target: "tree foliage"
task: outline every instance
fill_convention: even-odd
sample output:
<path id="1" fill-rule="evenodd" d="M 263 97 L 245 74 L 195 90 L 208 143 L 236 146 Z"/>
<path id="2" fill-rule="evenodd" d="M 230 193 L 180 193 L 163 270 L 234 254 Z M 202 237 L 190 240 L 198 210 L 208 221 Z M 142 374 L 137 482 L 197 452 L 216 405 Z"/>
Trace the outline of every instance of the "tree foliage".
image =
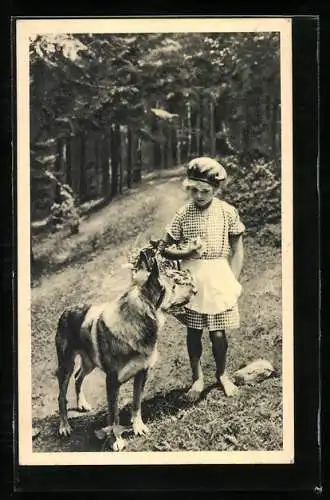
<path id="1" fill-rule="evenodd" d="M 42 125 L 54 127 L 56 118 L 63 126 L 65 118 L 72 131 L 77 127 L 103 127 L 115 121 L 125 124 L 144 122 L 152 107 L 162 107 L 181 111 L 189 97 L 193 107 L 198 105 L 202 97 L 209 96 L 216 100 L 222 97 L 223 108 L 227 107 L 230 120 L 244 119 L 244 108 L 249 104 L 253 109 L 267 85 L 272 86 L 277 96 L 279 91 L 279 43 L 277 33 L 216 33 L 208 34 L 163 33 L 157 34 L 96 34 L 40 36 L 31 42 L 30 50 L 31 72 L 31 107 L 38 114 L 42 113 Z M 263 126 L 257 113 L 251 113 L 252 120 L 249 124 L 257 128 Z"/>
<path id="2" fill-rule="evenodd" d="M 138 163 L 141 152 L 141 142 L 154 149 L 154 156 L 160 164 L 183 161 L 176 145 L 179 139 L 185 149 L 185 158 L 197 153 L 218 155 L 235 154 L 239 160 L 237 164 L 245 168 L 251 164 L 250 156 L 256 152 L 264 158 L 277 179 L 280 147 L 280 126 L 279 37 L 277 33 L 237 33 L 194 33 L 74 34 L 40 35 L 31 40 L 30 49 L 31 166 L 37 179 L 42 169 L 53 170 L 57 160 L 47 162 L 45 158 L 58 155 L 57 149 L 45 150 L 41 159 L 35 151 L 37 142 L 45 143 L 50 139 L 82 135 L 82 145 L 87 134 L 97 131 L 102 135 L 104 144 L 101 154 L 103 159 L 105 149 L 113 147 L 111 162 L 115 175 L 122 176 L 121 154 L 116 141 L 120 139 L 123 126 L 127 131 L 124 145 L 130 158 L 135 149 L 139 154 L 131 161 Z M 252 167 L 249 179 L 241 169 L 241 177 L 253 182 L 258 173 Z M 83 165 L 80 175 L 79 185 L 83 187 L 88 173 Z M 109 181 L 107 161 L 102 159 L 103 179 Z M 130 184 L 134 175 L 129 170 L 126 183 Z M 117 180 L 109 191 L 116 193 Z"/>

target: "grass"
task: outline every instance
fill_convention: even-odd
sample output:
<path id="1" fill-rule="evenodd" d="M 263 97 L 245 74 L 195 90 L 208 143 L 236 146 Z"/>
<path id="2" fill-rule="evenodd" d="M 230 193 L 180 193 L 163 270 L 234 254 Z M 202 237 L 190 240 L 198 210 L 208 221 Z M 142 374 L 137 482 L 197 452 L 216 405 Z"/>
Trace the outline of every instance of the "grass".
<path id="1" fill-rule="evenodd" d="M 32 401 L 34 423 L 41 431 L 34 441 L 34 451 L 100 451 L 109 445 L 96 440 L 93 430 L 106 424 L 105 376 L 96 370 L 86 380 L 85 393 L 94 409 L 89 415 L 74 411 L 73 385 L 69 387 L 68 397 L 74 434 L 68 439 L 60 439 L 57 435 L 57 384 L 54 374 L 56 367 L 54 337 L 57 320 L 64 306 L 76 302 L 111 300 L 127 286 L 129 272 L 121 268 L 137 234 L 142 233 L 143 237 L 160 235 L 175 211 L 184 201 L 184 195 L 180 189 L 178 179 L 149 180 L 142 190 L 121 198 L 84 220 L 80 234 L 65 239 L 59 235 L 34 240 L 34 253 L 49 262 L 34 282 L 32 293 Z M 190 383 L 190 370 L 186 351 L 184 327 L 170 316 L 159 338 L 160 361 L 151 372 L 146 388 L 142 409 L 144 418 L 151 431 L 149 435 L 136 438 L 128 431 L 127 451 L 158 451 L 205 450 L 220 451 L 243 450 L 278 450 L 282 448 L 282 382 L 280 377 L 273 377 L 253 386 L 242 386 L 237 397 L 228 400 L 215 384 L 215 369 L 207 333 L 203 337 L 203 364 L 206 386 L 202 399 L 195 405 L 188 404 L 184 395 Z M 241 329 L 229 333 L 228 369 L 230 373 L 258 357 L 273 360 L 272 344 L 274 337 L 281 332 L 281 266 L 280 249 L 269 244 L 259 244 L 256 237 L 247 236 L 245 240 L 245 263 L 241 281 L 244 289 L 240 302 Z M 129 382 L 122 387 L 120 397 L 122 425 L 129 425 L 129 413 L 133 385 Z"/>

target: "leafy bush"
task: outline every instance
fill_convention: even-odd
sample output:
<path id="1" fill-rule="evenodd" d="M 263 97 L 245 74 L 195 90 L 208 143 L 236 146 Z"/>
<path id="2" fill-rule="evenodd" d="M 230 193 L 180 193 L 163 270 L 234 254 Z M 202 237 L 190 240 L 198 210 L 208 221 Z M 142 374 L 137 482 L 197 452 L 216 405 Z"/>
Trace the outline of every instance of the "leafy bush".
<path id="1" fill-rule="evenodd" d="M 278 163 L 274 161 L 266 161 L 261 159 L 255 160 L 248 165 L 243 162 L 239 162 L 237 157 L 230 157 L 220 160 L 227 170 L 228 176 L 228 181 L 223 188 L 221 197 L 232 204 L 237 208 L 244 223 L 249 230 L 259 229 L 267 224 L 277 224 L 281 219 L 281 192 L 280 167 Z"/>
<path id="2" fill-rule="evenodd" d="M 80 218 L 79 210 L 78 210 L 72 189 L 68 185 L 64 184 L 58 184 L 58 191 L 55 202 L 51 205 L 49 221 L 55 231 L 59 230 L 64 226 L 69 226 L 72 234 L 75 234 L 79 232 Z"/>
<path id="3" fill-rule="evenodd" d="M 259 244 L 281 248 L 281 226 L 278 224 L 267 224 L 262 228 L 260 229 L 256 235 L 257 241 L 258 239 Z"/>

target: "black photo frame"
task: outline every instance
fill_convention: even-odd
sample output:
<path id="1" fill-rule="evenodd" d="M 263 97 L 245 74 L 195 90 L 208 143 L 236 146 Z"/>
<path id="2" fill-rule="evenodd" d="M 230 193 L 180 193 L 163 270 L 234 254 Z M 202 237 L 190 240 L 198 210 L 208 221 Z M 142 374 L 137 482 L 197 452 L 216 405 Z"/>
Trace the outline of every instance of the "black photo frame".
<path id="1" fill-rule="evenodd" d="M 319 121 L 318 109 L 319 103 L 318 29 L 319 21 L 317 16 L 299 15 L 287 15 L 292 21 L 293 171 L 294 285 L 294 424 L 295 461 L 290 464 L 229 464 L 175 465 L 75 466 L 71 465 L 23 466 L 18 464 L 18 417 L 19 411 L 17 391 L 17 317 L 14 321 L 13 343 L 10 348 L 13 352 L 13 369 L 11 373 L 7 357 L 5 377 L 13 381 L 13 399 L 11 407 L 13 418 L 13 490 L 18 491 L 67 491 L 152 492 L 192 491 L 197 492 L 303 492 L 321 493 L 322 489 L 320 421 L 320 338 L 320 243 L 319 198 L 318 187 Z M 16 168 L 17 163 L 16 122 L 16 93 L 14 83 L 12 89 L 13 104 L 12 113 L 14 167 L 12 181 L 13 186 L 11 239 L 13 247 L 12 260 L 13 310 L 17 316 L 17 257 L 15 249 L 17 242 L 15 233 L 17 213 Z M 12 22 L 12 70 L 15 83 L 15 20 L 20 18 L 21 12 Z M 10 396 L 7 390 L 5 404 L 7 409 Z"/>

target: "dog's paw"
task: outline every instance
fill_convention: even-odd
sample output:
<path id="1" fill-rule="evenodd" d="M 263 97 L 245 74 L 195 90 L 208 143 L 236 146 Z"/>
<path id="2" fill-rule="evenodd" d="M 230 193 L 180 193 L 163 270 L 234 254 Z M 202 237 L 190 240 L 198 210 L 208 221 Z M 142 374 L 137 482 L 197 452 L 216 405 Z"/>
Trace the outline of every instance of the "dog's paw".
<path id="1" fill-rule="evenodd" d="M 77 407 L 77 411 L 82 412 L 90 412 L 92 410 L 92 406 L 85 400 L 83 401 L 79 401 Z"/>
<path id="2" fill-rule="evenodd" d="M 126 442 L 122 437 L 118 437 L 115 442 L 114 442 L 112 447 L 114 452 L 115 451 L 118 452 L 123 450 L 126 446 Z"/>
<path id="3" fill-rule="evenodd" d="M 137 419 L 133 419 L 132 425 L 133 423 L 133 429 L 134 435 L 139 436 L 148 434 L 150 431 L 147 425 L 145 425 L 141 418 L 135 418 Z"/>
<path id="4" fill-rule="evenodd" d="M 72 429 L 69 423 L 67 422 L 61 422 L 60 426 L 59 427 L 59 435 L 65 437 L 67 437 L 71 435 L 72 431 Z"/>

